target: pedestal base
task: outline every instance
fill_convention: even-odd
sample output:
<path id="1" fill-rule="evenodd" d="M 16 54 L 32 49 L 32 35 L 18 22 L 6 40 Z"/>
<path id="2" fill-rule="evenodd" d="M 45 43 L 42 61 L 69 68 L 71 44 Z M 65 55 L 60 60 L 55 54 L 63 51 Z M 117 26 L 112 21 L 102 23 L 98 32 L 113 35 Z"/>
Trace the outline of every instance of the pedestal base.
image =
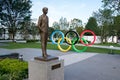
<path id="1" fill-rule="evenodd" d="M 55 59 L 51 60 L 51 59 L 48 61 L 43 61 L 42 59 L 42 61 L 37 58 L 36 57 L 34 61 L 30 61 L 29 64 L 29 80 L 64 80 L 64 61 L 62 60 Z"/>
<path id="2" fill-rule="evenodd" d="M 45 58 L 42 56 L 37 57 L 33 58 L 36 60 L 45 61 L 57 60 L 58 58 L 59 57 L 50 56 L 49 54 L 49 56 Z"/>

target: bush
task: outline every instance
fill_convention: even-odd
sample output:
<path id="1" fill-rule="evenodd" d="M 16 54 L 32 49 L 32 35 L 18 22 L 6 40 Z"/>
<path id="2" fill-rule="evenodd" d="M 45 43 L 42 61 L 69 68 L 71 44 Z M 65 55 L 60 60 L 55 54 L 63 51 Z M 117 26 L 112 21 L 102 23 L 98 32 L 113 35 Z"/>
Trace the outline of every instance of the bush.
<path id="1" fill-rule="evenodd" d="M 0 80 L 10 80 L 10 75 L 9 74 L 5 74 L 1 75 L 0 73 Z"/>
<path id="2" fill-rule="evenodd" d="M 28 77 L 28 63 L 23 61 L 21 61 L 17 59 L 12 59 L 6 58 L 8 59 L 4 59 L 0 61 L 0 80 L 4 80 L 6 79 L 1 79 L 4 78 L 10 78 L 6 80 L 10 80 L 21 80 Z"/>

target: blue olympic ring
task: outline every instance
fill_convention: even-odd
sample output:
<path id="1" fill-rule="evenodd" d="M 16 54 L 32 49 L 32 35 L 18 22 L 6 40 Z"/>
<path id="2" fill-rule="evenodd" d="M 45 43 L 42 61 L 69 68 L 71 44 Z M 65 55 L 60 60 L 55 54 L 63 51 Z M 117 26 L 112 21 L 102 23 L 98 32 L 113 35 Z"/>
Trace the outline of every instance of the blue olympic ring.
<path id="1" fill-rule="evenodd" d="M 60 43 L 61 45 L 64 41 L 64 36 L 63 32 L 60 31 L 60 30 L 56 30 L 51 34 L 50 39 L 51 40 L 53 44 L 59 44 L 56 42 L 55 41 L 53 37 L 56 33 L 59 33 L 62 37 L 62 39 Z"/>

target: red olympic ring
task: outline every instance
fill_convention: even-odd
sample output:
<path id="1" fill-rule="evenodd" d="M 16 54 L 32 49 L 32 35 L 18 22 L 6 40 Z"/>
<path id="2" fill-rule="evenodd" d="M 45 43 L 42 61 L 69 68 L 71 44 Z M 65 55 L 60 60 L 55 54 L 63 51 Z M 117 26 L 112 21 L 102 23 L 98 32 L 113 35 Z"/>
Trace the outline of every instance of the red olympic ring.
<path id="1" fill-rule="evenodd" d="M 80 38 L 81 40 L 80 41 L 83 45 L 88 46 L 93 45 L 96 39 L 96 36 L 93 31 L 90 30 L 86 30 L 84 31 L 80 34 Z M 90 32 L 94 37 L 94 39 L 91 43 L 87 44 L 84 43 L 82 39 L 83 35 L 87 32 Z"/>

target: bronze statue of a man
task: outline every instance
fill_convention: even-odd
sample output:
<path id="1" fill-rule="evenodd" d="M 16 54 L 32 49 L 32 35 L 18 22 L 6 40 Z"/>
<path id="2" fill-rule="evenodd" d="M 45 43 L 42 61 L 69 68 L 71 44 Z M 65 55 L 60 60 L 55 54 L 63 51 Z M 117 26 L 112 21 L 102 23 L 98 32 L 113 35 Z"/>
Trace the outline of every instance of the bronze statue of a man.
<path id="1" fill-rule="evenodd" d="M 45 58 L 49 57 L 48 56 L 46 50 L 47 43 L 48 35 L 49 21 L 49 19 L 47 15 L 46 14 L 48 13 L 48 9 L 49 8 L 45 7 L 42 9 L 43 13 L 39 18 L 38 22 L 38 26 L 40 33 L 41 42 L 42 52 L 42 56 Z"/>

